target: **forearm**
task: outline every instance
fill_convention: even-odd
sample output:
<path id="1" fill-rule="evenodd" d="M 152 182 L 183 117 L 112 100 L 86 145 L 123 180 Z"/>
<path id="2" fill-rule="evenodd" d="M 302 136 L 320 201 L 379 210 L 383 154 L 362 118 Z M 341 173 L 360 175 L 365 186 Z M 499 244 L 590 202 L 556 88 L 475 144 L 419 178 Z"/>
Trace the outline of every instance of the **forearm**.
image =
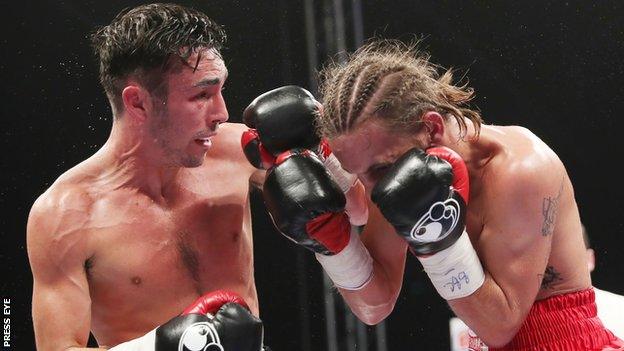
<path id="1" fill-rule="evenodd" d="M 351 231 L 348 245 L 341 251 L 334 255 L 325 255 L 317 253 L 315 256 L 331 280 L 341 293 L 355 315 L 365 323 L 372 325 L 380 322 L 391 312 L 401 287 L 402 275 L 396 272 L 402 272 L 405 260 L 400 261 L 402 267 L 397 267 L 398 263 L 385 265 L 372 257 L 369 251 L 360 239 L 360 235 Z"/>
<path id="2" fill-rule="evenodd" d="M 349 216 L 350 222 L 354 225 L 358 226 L 365 225 L 367 222 L 369 213 L 368 208 L 368 202 L 366 198 L 365 189 L 361 182 L 358 180 L 356 180 L 352 187 L 345 193 L 346 203 L 345 209 Z"/>
<path id="3" fill-rule="evenodd" d="M 528 309 L 523 307 L 519 298 L 514 297 L 512 293 L 507 292 L 499 285 L 496 282 L 490 274 L 486 272 L 485 280 L 482 286 L 471 295 L 463 298 L 449 300 L 449 304 L 452 309 L 457 315 L 461 319 L 489 346 L 498 347 L 505 345 L 514 337 L 520 327 L 526 316 Z"/>
<path id="4" fill-rule="evenodd" d="M 447 300 L 454 311 L 488 346 L 501 346 L 507 344 L 518 330 L 526 312 L 528 299 L 526 288 L 521 291 L 507 280 L 505 286 L 497 282 L 489 272 L 483 269 L 481 262 L 469 239 L 468 235 L 464 232 L 451 246 L 428 256 L 417 256 L 428 276 L 441 297 Z"/>
<path id="5" fill-rule="evenodd" d="M 97 350 L 104 351 L 109 349 L 106 347 L 91 347 L 77 346 L 59 347 L 59 343 L 50 343 L 46 345 L 37 344 L 37 350 L 42 351 L 99 351 Z"/>
<path id="6" fill-rule="evenodd" d="M 390 281 L 386 273 L 379 264 L 375 261 L 373 271 L 373 275 L 370 282 L 366 284 L 363 288 L 356 290 L 338 289 L 353 313 L 363 322 L 369 325 L 373 325 L 377 324 L 386 318 L 392 311 L 401 288 L 401 282 L 399 281 L 398 285 Z"/>

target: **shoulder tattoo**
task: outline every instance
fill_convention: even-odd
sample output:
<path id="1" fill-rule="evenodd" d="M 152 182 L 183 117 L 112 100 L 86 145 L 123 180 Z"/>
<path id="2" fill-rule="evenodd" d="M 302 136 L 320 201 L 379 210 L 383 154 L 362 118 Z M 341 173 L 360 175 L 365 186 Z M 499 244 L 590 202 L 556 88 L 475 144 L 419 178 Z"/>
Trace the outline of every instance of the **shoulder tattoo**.
<path id="1" fill-rule="evenodd" d="M 553 197 L 549 196 L 544 198 L 542 202 L 542 210 L 543 222 L 542 226 L 541 231 L 542 236 L 546 236 L 551 235 L 554 231 L 554 227 L 558 208 L 560 200 L 563 190 L 563 179 L 562 181 L 557 195 Z"/>

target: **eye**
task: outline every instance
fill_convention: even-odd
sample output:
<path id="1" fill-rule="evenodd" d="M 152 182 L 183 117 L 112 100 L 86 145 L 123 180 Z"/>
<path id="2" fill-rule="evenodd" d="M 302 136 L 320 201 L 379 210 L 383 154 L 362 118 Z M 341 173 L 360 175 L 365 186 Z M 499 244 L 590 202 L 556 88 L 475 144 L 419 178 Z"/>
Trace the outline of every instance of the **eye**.
<path id="1" fill-rule="evenodd" d="M 195 99 L 203 99 L 208 97 L 208 93 L 204 91 L 199 94 L 195 96 Z"/>
<path id="2" fill-rule="evenodd" d="M 380 164 L 382 165 L 378 165 L 372 168 L 370 172 L 371 174 L 371 176 L 378 178 L 384 175 L 385 175 L 390 168 L 391 166 L 391 164 Z"/>

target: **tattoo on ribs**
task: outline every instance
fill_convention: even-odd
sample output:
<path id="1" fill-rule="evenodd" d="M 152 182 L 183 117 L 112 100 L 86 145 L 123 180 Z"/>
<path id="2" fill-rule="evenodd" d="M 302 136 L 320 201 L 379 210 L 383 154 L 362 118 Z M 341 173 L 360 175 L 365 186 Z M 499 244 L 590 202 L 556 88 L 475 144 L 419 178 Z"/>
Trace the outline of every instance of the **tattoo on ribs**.
<path id="1" fill-rule="evenodd" d="M 546 236 L 551 235 L 554 231 L 554 226 L 558 208 L 560 199 L 562 193 L 563 187 L 563 180 L 562 182 L 559 191 L 556 197 L 547 197 L 543 199 L 542 207 L 543 223 L 541 231 L 542 236 Z"/>
<path id="2" fill-rule="evenodd" d="M 544 290 L 549 289 L 553 289 L 553 286 L 555 283 L 563 280 L 563 278 L 561 278 L 561 273 L 556 271 L 553 266 L 547 266 L 545 271 L 544 274 L 538 274 L 538 277 L 541 279 L 540 288 Z"/>

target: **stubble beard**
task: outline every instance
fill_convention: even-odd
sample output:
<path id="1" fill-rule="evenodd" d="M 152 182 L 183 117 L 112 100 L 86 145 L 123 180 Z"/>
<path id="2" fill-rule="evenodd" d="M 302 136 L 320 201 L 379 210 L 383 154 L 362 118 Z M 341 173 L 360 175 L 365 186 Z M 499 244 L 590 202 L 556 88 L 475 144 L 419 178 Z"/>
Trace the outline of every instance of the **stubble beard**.
<path id="1" fill-rule="evenodd" d="M 183 149 L 174 147 L 168 137 L 171 134 L 169 133 L 174 127 L 171 122 L 167 108 L 166 103 L 156 117 L 158 122 L 153 123 L 150 131 L 162 153 L 165 166 L 173 168 L 177 168 L 181 167 L 186 168 L 193 168 L 201 166 L 204 160 L 204 153 L 200 156 L 192 155 L 188 153 Z"/>

